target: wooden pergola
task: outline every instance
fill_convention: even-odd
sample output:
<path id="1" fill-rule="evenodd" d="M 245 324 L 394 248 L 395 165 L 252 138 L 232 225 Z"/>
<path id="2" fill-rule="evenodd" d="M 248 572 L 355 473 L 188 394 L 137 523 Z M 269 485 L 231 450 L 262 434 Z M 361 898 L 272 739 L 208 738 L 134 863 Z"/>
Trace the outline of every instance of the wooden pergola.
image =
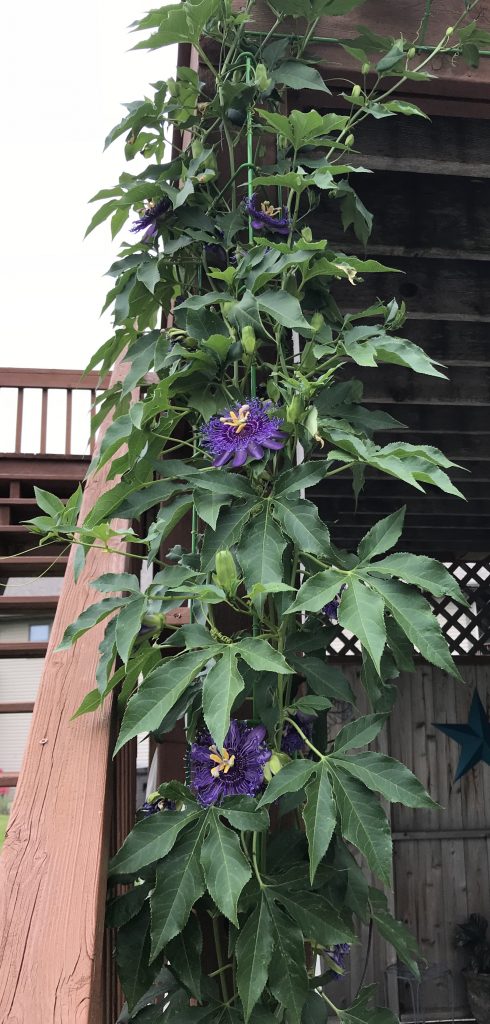
<path id="1" fill-rule="evenodd" d="M 486 183 L 490 175 L 490 60 L 483 57 L 479 69 L 469 70 L 446 63 L 429 99 L 419 90 L 415 97 L 432 119 L 369 122 L 358 131 L 363 165 L 378 171 L 355 184 L 376 220 L 367 253 L 405 272 L 351 287 L 338 285 L 338 296 L 360 310 L 377 297 L 405 299 L 410 309 L 406 335 L 448 366 L 449 380 L 415 377 L 401 368 L 359 369 L 368 409 L 387 411 L 407 424 L 406 441 L 436 444 L 462 466 L 452 477 L 468 498 L 468 503 L 438 492 L 425 497 L 395 481 L 371 472 L 356 511 L 347 481 L 317 488 L 315 498 L 337 544 L 352 548 L 373 521 L 407 503 L 406 547 L 447 560 L 475 594 L 473 620 L 465 622 L 446 606 L 447 631 L 468 680 L 488 687 L 490 630 L 488 585 L 490 453 L 490 367 L 488 263 L 490 258 L 490 204 Z M 20 778 L 2 776 L 2 784 L 19 784 L 0 865 L 0 1020 L 15 1024 L 32 1020 L 48 1024 L 114 1024 L 120 1003 L 111 958 L 111 937 L 104 939 L 103 916 L 108 851 L 120 844 L 135 819 L 135 746 L 129 744 L 111 765 L 115 709 L 69 721 L 92 682 L 102 631 L 95 628 L 69 652 L 54 651 L 67 624 L 98 597 L 89 581 L 104 571 L 120 572 L 127 566 L 124 544 L 115 555 L 92 552 L 78 585 L 73 585 L 72 555 L 60 554 L 53 571 L 65 577 L 59 599 L 0 597 L 0 615 L 39 601 L 57 610 L 49 646 L 0 644 L 0 658 L 47 656 Z M 407 762 L 453 806 L 445 817 L 404 810 L 392 819 L 397 852 L 398 911 L 409 918 L 412 907 L 425 916 L 416 922 L 424 948 L 438 956 L 458 912 L 483 908 L 490 885 L 490 783 L 483 775 L 482 792 L 448 790 L 447 740 L 431 736 L 429 745 L 421 725 L 443 712 L 461 714 L 468 693 L 450 684 L 444 674 L 421 665 L 416 677 L 402 676 L 400 708 L 384 747 Z M 56 548 L 14 558 L 33 542 L 19 521 L 35 513 L 34 483 L 66 497 L 85 476 L 90 454 L 72 454 L 72 394 L 80 387 L 95 395 L 99 378 L 70 371 L 0 369 L 0 388 L 14 388 L 18 395 L 14 450 L 0 456 L 0 578 L 37 575 L 52 563 Z M 50 389 L 66 390 L 65 452 L 59 456 L 46 450 Z M 33 388 L 42 390 L 39 443 L 33 453 L 22 451 L 22 420 L 26 391 Z M 337 78 L 353 75 L 349 57 L 332 44 L 320 42 L 315 46 L 327 73 L 334 58 Z M 368 0 L 362 16 L 374 16 L 377 31 L 389 34 L 394 18 L 389 0 Z M 358 670 L 355 650 L 342 636 L 331 654 L 341 660 L 355 687 Z M 419 0 L 397 11 L 396 28 L 411 36 L 421 13 Z M 321 208 L 322 233 L 335 243 L 343 238 L 336 218 L 326 205 Z M 86 485 L 82 517 L 105 488 L 104 470 Z M 456 0 L 439 0 L 434 5 L 439 29 L 455 18 Z M 379 966 L 387 951 L 378 943 L 371 955 L 370 976 L 382 981 Z M 337 22 L 319 26 L 319 37 L 337 34 Z M 440 890 L 448 904 L 441 918 L 435 904 Z M 433 1013 L 444 1010 L 435 988 L 431 994 Z M 323 94 L 308 101 L 308 107 L 326 108 Z M 182 47 L 180 62 L 192 62 L 196 56 Z M 481 17 L 488 29 L 489 4 L 484 0 Z M 343 102 L 336 95 L 328 98 L 329 110 Z M 390 443 L 389 433 L 378 435 L 378 443 Z M 422 880 L 418 897 L 414 863 Z M 453 875 L 454 890 L 443 889 Z M 0 714 L 14 711 L 0 704 Z M 409 740 L 406 722 L 414 726 Z M 393 1006 L 400 994 L 391 992 Z"/>

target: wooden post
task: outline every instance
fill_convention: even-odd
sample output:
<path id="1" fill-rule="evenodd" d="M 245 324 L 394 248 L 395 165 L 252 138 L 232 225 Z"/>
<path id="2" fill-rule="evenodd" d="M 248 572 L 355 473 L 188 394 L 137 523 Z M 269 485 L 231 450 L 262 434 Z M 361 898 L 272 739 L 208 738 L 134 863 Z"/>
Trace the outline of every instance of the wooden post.
<path id="1" fill-rule="evenodd" d="M 97 659 L 104 623 L 92 630 L 69 651 L 55 652 L 67 625 L 101 596 L 89 583 L 104 571 L 121 572 L 127 566 L 123 544 L 116 553 L 109 555 L 93 549 L 77 585 L 73 580 L 73 551 L 71 553 L 49 645 L 19 783 L 0 863 L 0 1020 L 14 1024 L 35 1021 L 44 1024 L 99 1024 L 102 1019 L 102 949 L 110 805 L 108 779 L 111 739 L 112 704 L 109 700 L 99 712 L 70 721 L 86 692 L 94 686 Z M 81 520 L 107 485 L 105 470 L 88 481 L 81 510 Z M 116 368 L 111 384 L 121 376 Z"/>

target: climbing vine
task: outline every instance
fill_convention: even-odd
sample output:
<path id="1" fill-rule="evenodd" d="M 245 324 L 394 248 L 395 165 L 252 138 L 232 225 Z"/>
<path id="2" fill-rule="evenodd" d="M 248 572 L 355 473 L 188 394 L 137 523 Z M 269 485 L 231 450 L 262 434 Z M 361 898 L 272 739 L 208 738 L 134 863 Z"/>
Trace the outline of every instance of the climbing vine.
<path id="1" fill-rule="evenodd" d="M 452 464 L 438 449 L 399 441 L 377 445 L 375 432 L 401 426 L 391 417 L 365 409 L 355 369 L 389 363 L 437 377 L 443 372 L 417 345 L 401 335 L 406 309 L 391 298 L 352 314 L 346 293 L 374 273 L 384 294 L 384 264 L 338 251 L 321 236 L 322 210 L 337 211 L 346 234 L 367 246 L 373 219 L 356 192 L 356 177 L 365 172 L 356 147 L 356 130 L 368 117 L 425 116 L 413 103 L 395 94 L 408 81 L 427 81 L 434 53 L 464 54 L 472 62 L 486 39 L 466 13 L 431 49 L 399 37 L 385 38 L 359 27 L 357 38 L 342 42 L 342 17 L 363 0 L 269 0 L 270 31 L 254 29 L 254 0 L 239 9 L 228 0 L 185 0 L 149 13 L 136 24 L 140 49 L 190 43 L 199 57 L 199 70 L 182 62 L 174 77 L 154 83 L 150 97 L 127 105 L 127 113 L 106 141 L 125 137 L 125 157 L 137 169 L 94 197 L 100 204 L 88 230 L 110 219 L 113 237 L 122 233 L 121 254 L 110 269 L 114 333 L 90 361 L 103 375 L 123 356 L 116 382 L 103 393 L 94 427 L 113 414 L 89 472 L 110 466 L 108 488 L 80 525 L 76 495 L 66 507 L 38 489 L 38 500 L 46 515 L 31 521 L 43 540 L 66 538 L 76 546 L 76 575 L 82 570 L 87 550 L 127 540 L 135 567 L 145 561 L 153 573 L 143 592 L 138 573 L 105 574 L 92 582 L 102 597 L 68 628 L 60 646 L 66 650 L 97 622 L 106 621 L 96 678 L 77 715 L 96 710 L 117 687 L 121 723 L 115 752 L 136 736 L 149 733 L 161 742 L 183 719 L 188 746 L 185 768 L 149 794 L 132 831 L 111 862 L 110 885 L 129 887 L 108 902 L 108 924 L 117 930 L 117 965 L 127 1002 L 120 1021 L 135 1021 L 322 1024 L 332 1015 L 345 1023 L 390 1024 L 392 1012 L 374 1007 L 372 987 L 361 988 L 350 1010 L 337 1008 L 334 980 L 341 975 L 361 922 L 375 927 L 416 974 L 417 943 L 389 913 L 383 887 L 391 884 L 391 831 L 379 798 L 429 809 L 434 803 L 406 766 L 370 748 L 394 705 L 398 672 L 412 669 L 415 650 L 434 665 L 459 676 L 425 593 L 467 603 L 455 580 L 435 559 L 402 552 L 403 508 L 374 525 L 353 553 L 341 550 L 306 492 L 341 472 L 352 479 L 353 500 L 364 486 L 367 466 L 423 490 L 425 484 L 458 495 L 448 473 Z M 322 14 L 337 16 L 339 42 L 360 65 L 355 82 L 343 82 L 337 99 L 311 56 L 311 42 Z M 339 625 L 359 639 L 368 714 L 358 713 L 359 696 L 325 653 Z M 338 700 L 352 705 L 352 718 L 334 737 L 328 727 L 329 708 Z M 171 629 L 167 612 L 183 604 L 191 607 L 190 623 Z M 365 867 L 379 880 L 368 885 Z M 114 518 L 133 525 L 116 529 Z"/>

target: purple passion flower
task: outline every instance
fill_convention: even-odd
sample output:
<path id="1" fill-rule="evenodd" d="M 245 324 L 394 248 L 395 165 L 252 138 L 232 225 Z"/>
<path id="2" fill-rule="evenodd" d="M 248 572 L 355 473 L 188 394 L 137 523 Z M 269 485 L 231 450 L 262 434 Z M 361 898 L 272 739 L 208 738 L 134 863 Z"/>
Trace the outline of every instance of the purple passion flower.
<path id="1" fill-rule="evenodd" d="M 283 235 L 288 235 L 290 230 L 290 221 L 287 209 L 284 207 L 275 207 L 268 201 L 260 202 L 258 194 L 254 193 L 250 198 L 245 201 L 245 208 L 247 213 L 251 219 L 252 225 L 255 231 L 261 231 L 265 229 Z"/>
<path id="2" fill-rule="evenodd" d="M 345 967 L 345 957 L 350 953 L 350 945 L 347 943 L 339 943 L 325 950 L 327 957 L 339 968 L 343 971 Z M 335 976 L 337 981 L 340 976 L 336 971 Z"/>
<path id="3" fill-rule="evenodd" d="M 288 436 L 280 430 L 283 420 L 275 417 L 270 418 L 266 409 L 272 404 L 251 398 L 248 403 L 226 410 L 222 416 L 215 416 L 203 427 L 201 435 L 203 447 L 214 457 L 213 464 L 219 468 L 231 460 L 231 468 L 239 468 L 249 459 L 256 460 L 262 459 L 266 449 L 281 450 Z"/>
<path id="4" fill-rule="evenodd" d="M 176 809 L 176 805 L 174 801 L 170 801 L 160 796 L 158 792 L 155 794 L 151 794 L 138 811 L 143 815 L 147 817 L 162 811 L 173 811 Z"/>
<path id="5" fill-rule="evenodd" d="M 223 271 L 227 269 L 228 265 L 228 255 L 224 247 L 218 243 L 208 243 L 204 245 L 204 251 L 207 265 L 211 268 Z"/>
<path id="6" fill-rule="evenodd" d="M 208 806 L 219 803 L 226 797 L 243 795 L 254 796 L 262 787 L 264 780 L 263 766 L 271 758 L 271 752 L 264 744 L 266 732 L 265 727 L 261 725 L 253 728 L 248 727 L 246 723 L 232 720 L 220 752 L 206 730 L 190 748 L 190 765 L 191 787 L 202 806 Z"/>
<path id="7" fill-rule="evenodd" d="M 145 234 L 142 241 L 145 242 L 153 238 L 157 235 L 157 223 L 158 219 L 166 214 L 171 207 L 171 201 L 166 195 L 156 204 L 152 201 L 148 202 L 144 211 L 140 218 L 133 223 L 130 230 L 134 233 L 145 230 Z"/>
<path id="8" fill-rule="evenodd" d="M 337 623 L 338 619 L 338 610 L 340 603 L 342 593 L 346 587 L 344 583 L 341 587 L 339 592 L 332 601 L 328 602 L 322 609 L 323 614 L 332 621 Z"/>
<path id="9" fill-rule="evenodd" d="M 281 751 L 291 757 L 297 752 L 302 751 L 305 746 L 304 741 L 292 724 L 286 722 L 284 726 L 281 742 Z M 313 731 L 314 720 L 313 716 L 310 716 L 298 711 L 292 716 L 309 740 L 311 740 Z"/>

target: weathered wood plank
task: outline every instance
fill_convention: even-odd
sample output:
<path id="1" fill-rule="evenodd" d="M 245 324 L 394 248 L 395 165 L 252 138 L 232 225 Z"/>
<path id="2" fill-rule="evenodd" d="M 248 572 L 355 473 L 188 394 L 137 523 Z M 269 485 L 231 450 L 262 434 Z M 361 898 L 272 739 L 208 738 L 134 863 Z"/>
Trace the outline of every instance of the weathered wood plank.
<path id="1" fill-rule="evenodd" d="M 393 257 L 389 265 L 403 272 L 399 274 L 368 275 L 363 282 L 354 288 L 348 283 L 337 283 L 333 290 L 336 298 L 343 309 L 362 310 L 380 299 L 387 301 L 394 297 L 399 301 L 407 301 L 411 319 L 489 322 L 490 318 L 490 292 L 488 288 L 488 264 L 478 261 L 431 259 L 424 258 L 416 259 Z"/>
<path id="2" fill-rule="evenodd" d="M 479 119 L 468 117 L 453 117 L 433 116 L 429 122 L 417 117 L 401 117 L 383 120 L 367 119 L 356 128 L 356 147 L 361 155 L 350 160 L 372 169 L 463 177 L 486 178 L 490 177 L 490 166 L 488 160 L 488 149 L 489 141 L 487 128 Z"/>
<path id="3" fill-rule="evenodd" d="M 66 626 L 98 597 L 89 582 L 102 571 L 122 572 L 126 562 L 123 546 L 108 557 L 93 549 L 78 584 L 74 586 L 72 552 L 46 658 L 28 744 L 0 864 L 0 1019 L 15 1022 L 35 1020 L 48 1024 L 99 1024 L 101 1016 L 101 964 L 109 810 L 106 799 L 112 711 L 108 702 L 99 713 L 69 721 L 91 683 L 97 662 L 97 647 L 103 632 L 103 624 L 87 635 L 71 651 L 55 652 Z M 105 486 L 105 471 L 88 482 L 81 513 L 82 519 Z"/>
<path id="4" fill-rule="evenodd" d="M 465 259 L 480 258 L 488 261 L 490 246 L 490 200 L 487 180 L 462 181 L 457 178 L 440 176 L 436 173 L 421 175 L 378 171 L 374 174 L 359 174 L 352 176 L 352 185 L 369 211 L 374 215 L 373 230 L 366 248 L 367 255 L 378 257 L 393 254 L 420 256 L 425 254 L 452 257 L 457 253 Z M 345 236 L 342 227 L 338 202 L 323 192 L 319 206 L 312 215 L 315 230 L 342 248 Z M 355 242 L 349 242 L 349 251 L 355 251 Z M 488 140 L 486 146 L 488 160 L 490 148 Z M 364 254 L 364 247 L 358 246 L 358 251 Z M 391 138 L 385 148 L 391 145 Z"/>

